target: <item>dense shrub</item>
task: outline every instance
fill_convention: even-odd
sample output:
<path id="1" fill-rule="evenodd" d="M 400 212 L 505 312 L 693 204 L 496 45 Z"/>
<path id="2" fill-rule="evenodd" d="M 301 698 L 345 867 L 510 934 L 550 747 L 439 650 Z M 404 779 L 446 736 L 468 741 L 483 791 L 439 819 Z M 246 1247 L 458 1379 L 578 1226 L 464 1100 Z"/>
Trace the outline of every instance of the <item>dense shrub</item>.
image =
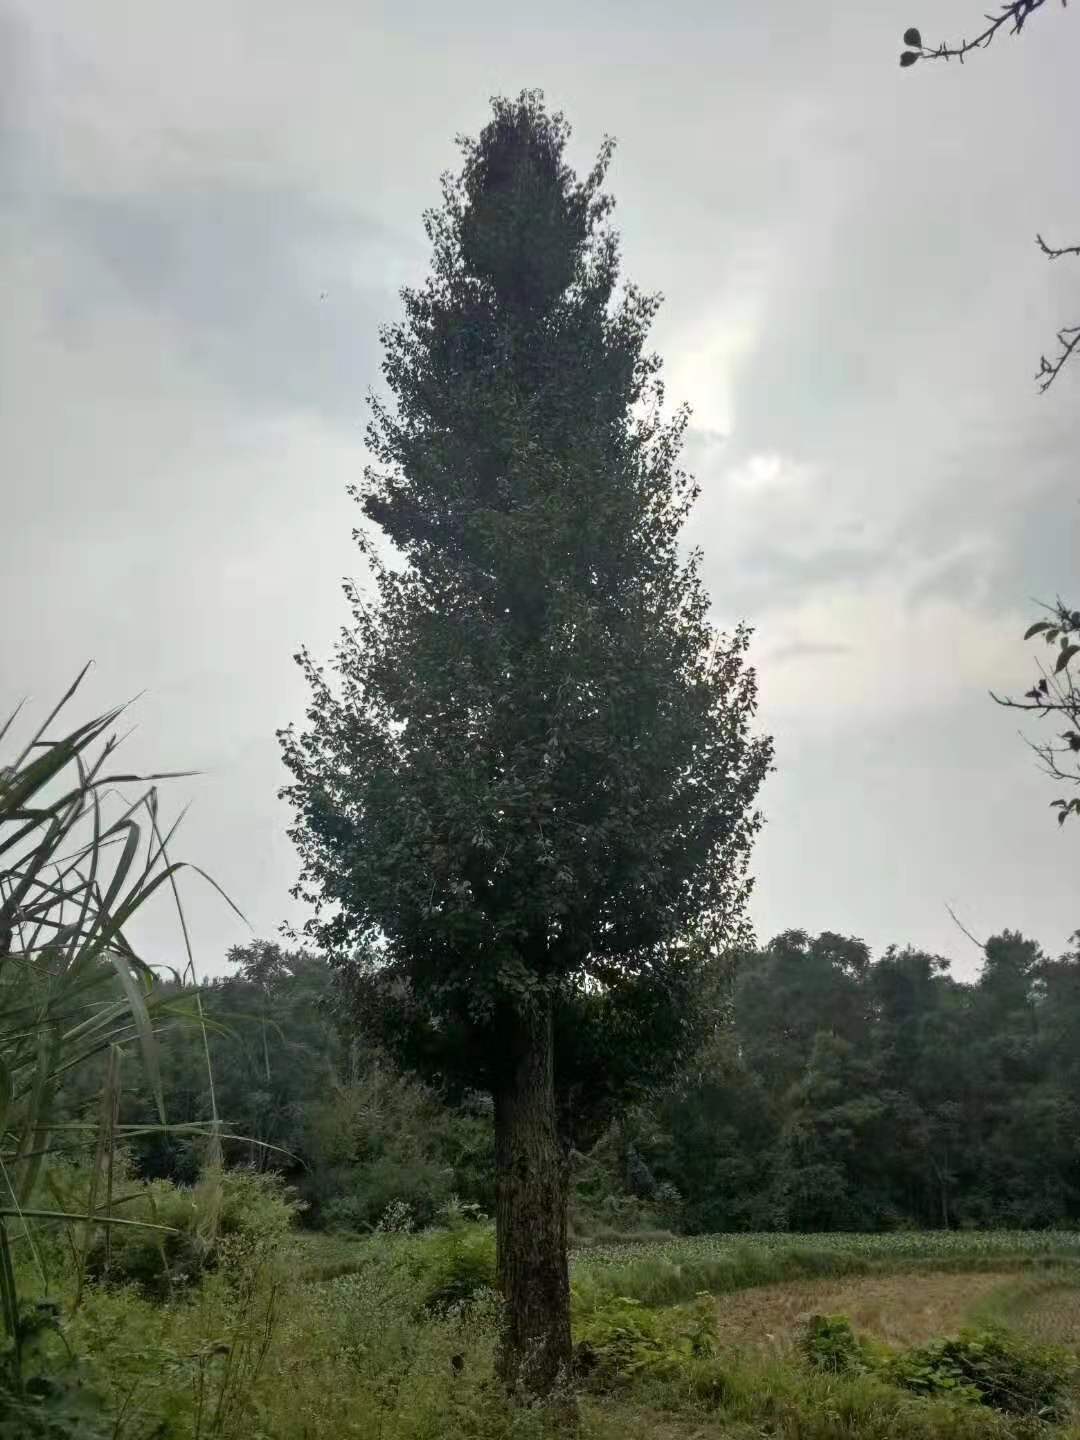
<path id="1" fill-rule="evenodd" d="M 374 1229 L 389 1205 L 398 1200 L 408 1205 L 418 1227 L 430 1226 L 455 1193 L 487 1206 L 493 1199 L 493 1130 L 490 1113 L 477 1098 L 452 1109 L 425 1087 L 376 1062 L 348 1084 L 338 1085 L 305 1109 L 302 1149 L 309 1167 L 299 1184 L 302 1195 L 311 1202 L 310 1223 L 320 1228 L 360 1232 Z"/>
<path id="2" fill-rule="evenodd" d="M 656 1310 L 629 1296 L 615 1297 L 575 1322 L 575 1362 L 579 1375 L 602 1388 L 616 1387 L 645 1376 L 666 1380 L 689 1374 L 693 1362 L 711 1356 L 716 1338 L 711 1297 L 702 1295 L 693 1306 L 669 1310 Z"/>
<path id="3" fill-rule="evenodd" d="M 319 1194 L 312 1187 L 309 1192 L 316 1198 L 317 1210 L 315 1217 L 321 1229 L 361 1233 L 376 1228 L 389 1206 L 396 1202 L 407 1205 L 418 1226 L 431 1225 L 453 1191 L 454 1173 L 423 1156 L 401 1159 L 390 1156 L 381 1156 L 368 1162 L 340 1166 L 318 1172 Z"/>
<path id="4" fill-rule="evenodd" d="M 472 1301 L 481 1295 L 494 1290 L 496 1283 L 496 1254 L 494 1229 L 485 1223 L 456 1223 L 446 1230 L 424 1238 L 423 1250 L 424 1304 L 429 1311 L 439 1314 Z"/>
<path id="5" fill-rule="evenodd" d="M 135 1284 L 147 1297 L 164 1298 L 216 1266 L 223 1252 L 236 1258 L 252 1256 L 286 1234 L 298 1209 L 278 1175 L 241 1168 L 211 1172 L 194 1187 L 181 1187 L 159 1179 L 137 1189 L 138 1199 L 124 1208 L 127 1216 L 170 1227 L 168 1231 L 127 1226 L 114 1227 L 107 1246 L 104 1231 L 96 1238 L 88 1256 L 87 1271 L 90 1277 L 112 1284 Z"/>
<path id="6" fill-rule="evenodd" d="M 1065 1409 L 1067 1385 L 1073 1367 L 1065 1353 L 993 1331 L 967 1331 L 952 1339 L 936 1340 L 894 1358 L 884 1372 L 893 1383 L 922 1395 L 943 1395 L 982 1404 L 1007 1413 L 1032 1416 L 1047 1420 L 1061 1418 Z"/>
<path id="7" fill-rule="evenodd" d="M 828 1373 L 849 1375 L 863 1373 L 868 1369 L 867 1356 L 847 1317 L 842 1315 L 814 1315 L 808 1320 L 800 1336 L 800 1349 L 808 1364 L 814 1369 Z"/>
<path id="8" fill-rule="evenodd" d="M 891 1355 L 856 1336 L 844 1315 L 815 1315 L 806 1323 L 800 1338 L 800 1348 L 811 1369 L 828 1374 L 851 1377 L 876 1372 L 880 1378 L 923 1397 L 939 1397 L 959 1402 L 980 1404 L 1011 1415 L 1051 1420 L 1064 1417 L 1068 1385 L 1076 1364 L 1062 1351 L 1034 1344 L 1014 1335 L 992 1330 L 968 1330 L 953 1338 L 940 1339 Z"/>
<path id="9" fill-rule="evenodd" d="M 0 1440 L 104 1440 L 115 1432 L 107 1420 L 103 1398 L 88 1381 L 84 1366 L 70 1353 L 62 1341 L 58 1307 L 49 1301 L 19 1307 L 19 1357 L 16 1363 L 15 1344 L 9 1340 L 0 1351 Z"/>

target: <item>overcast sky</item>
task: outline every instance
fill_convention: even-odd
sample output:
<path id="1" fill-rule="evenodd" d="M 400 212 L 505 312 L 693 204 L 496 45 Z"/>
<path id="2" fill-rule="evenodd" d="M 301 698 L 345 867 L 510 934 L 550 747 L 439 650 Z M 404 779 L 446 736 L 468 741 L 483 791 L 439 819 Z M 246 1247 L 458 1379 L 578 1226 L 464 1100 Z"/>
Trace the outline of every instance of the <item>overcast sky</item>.
<path id="1" fill-rule="evenodd" d="M 191 802 L 176 851 L 210 869 L 265 937 L 297 912 L 275 729 L 302 716 L 306 693 L 291 655 L 303 643 L 325 656 L 347 614 L 339 582 L 361 565 L 348 535 L 359 514 L 343 492 L 364 466 L 365 394 L 378 380 L 378 324 L 399 314 L 398 286 L 422 277 L 428 255 L 419 217 L 457 156 L 452 137 L 483 125 L 489 96 L 538 85 L 574 125 L 574 163 L 587 165 L 606 132 L 619 140 L 611 176 L 628 277 L 667 296 L 655 333 L 672 397 L 695 407 L 688 461 L 705 487 L 688 538 L 702 546 L 717 620 L 754 624 L 763 727 L 775 734 L 778 771 L 766 785 L 753 917 L 763 938 L 791 926 L 922 945 L 952 955 L 965 976 L 979 956 L 947 918 L 948 901 L 977 934 L 1019 927 L 1057 953 L 1075 927 L 1080 826 L 1058 829 L 1047 806 L 1056 793 L 987 691 L 1025 688 L 1034 656 L 1020 639 L 1037 597 L 1078 596 L 1080 365 L 1039 398 L 1031 375 L 1057 324 L 1078 319 L 1080 273 L 1040 258 L 1032 237 L 1080 238 L 1074 140 L 1080 128 L 1080 14 L 1051 7 L 965 65 L 897 67 L 902 29 L 917 22 L 928 41 L 975 29 L 985 0 L 901 0 L 549 1 L 544 5 L 336 0 L 127 0 L 0 0 L 0 615 L 0 708 L 28 693 L 38 713 L 93 656 L 79 715 L 140 692 L 130 762 L 206 772 L 166 790 L 170 813 Z M 209 971 L 249 932 L 195 881 L 186 890 L 199 962 Z M 150 959 L 177 959 L 176 928 L 164 907 L 142 930 Z"/>

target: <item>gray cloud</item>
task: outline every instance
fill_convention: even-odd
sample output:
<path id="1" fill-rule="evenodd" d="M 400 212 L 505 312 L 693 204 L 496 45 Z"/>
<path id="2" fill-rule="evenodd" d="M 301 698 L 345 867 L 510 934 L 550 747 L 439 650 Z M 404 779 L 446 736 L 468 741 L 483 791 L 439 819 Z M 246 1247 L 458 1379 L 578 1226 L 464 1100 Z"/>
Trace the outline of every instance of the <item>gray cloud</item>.
<path id="1" fill-rule="evenodd" d="M 785 661 L 795 659 L 818 658 L 851 654 L 851 647 L 845 644 L 831 643 L 826 641 L 806 642 L 794 641 L 774 648 L 764 658 L 764 664 L 781 664 Z"/>
<path id="2" fill-rule="evenodd" d="M 612 175 L 629 276 L 668 295 L 656 332 L 672 400 L 696 407 L 686 455 L 704 490 L 687 539 L 701 545 L 718 618 L 754 621 L 765 725 L 777 732 L 779 770 L 765 794 L 771 822 L 757 859 L 759 928 L 826 927 L 957 951 L 944 900 L 957 902 L 976 929 L 1021 924 L 1056 945 L 1076 926 L 1067 838 L 1050 825 L 1030 757 L 984 691 L 1022 682 L 1029 659 L 1018 639 L 1030 597 L 1072 591 L 1078 545 L 1076 375 L 1037 398 L 1030 375 L 1077 292 L 1074 273 L 1040 259 L 1031 237 L 1080 234 L 1071 149 L 1080 111 L 1073 73 L 1077 17 L 1053 12 L 962 68 L 895 66 L 902 15 L 893 1 L 655 6 L 560 1 L 505 24 L 505 5 L 476 0 L 445 10 L 234 0 L 213 16 L 99 0 L 91 22 L 80 0 L 10 0 L 0 16 L 0 257 L 7 281 L 0 353 L 4 522 L 18 538 L 0 580 L 0 608 L 23 618 L 0 639 L 0 710 L 10 693 L 52 697 L 89 653 L 99 658 L 87 706 L 150 686 L 134 747 L 148 765 L 204 765 L 183 847 L 227 884 L 263 934 L 290 913 L 293 872 L 273 729 L 304 710 L 291 651 L 304 640 L 325 654 L 345 614 L 338 581 L 355 563 L 344 487 L 363 467 L 364 392 L 379 382 L 377 324 L 398 314 L 397 288 L 422 273 L 427 252 L 419 217 L 455 156 L 452 135 L 483 123 L 487 95 L 539 82 L 575 123 L 574 159 L 584 165 L 609 129 L 621 141 Z M 194 922 L 210 959 L 243 934 L 211 900 L 192 899 Z M 942 35 L 969 29 L 971 0 L 940 0 L 934 19 Z M 147 933 L 167 953 L 174 933 L 166 916 Z"/>
<path id="3" fill-rule="evenodd" d="M 418 247 L 372 220 L 318 205 L 301 193 L 207 185 L 199 189 L 120 197 L 84 195 L 60 197 L 49 216 L 68 243 L 84 249 L 102 264 L 135 304 L 162 315 L 177 332 L 184 356 L 193 368 L 220 379 L 234 391 L 238 403 L 270 408 L 311 407 L 342 421 L 363 416 L 366 387 L 377 365 L 377 327 L 394 311 L 394 276 L 402 276 L 406 256 L 420 269 Z M 68 320 L 75 326 L 96 303 L 94 295 L 68 293 L 63 299 Z"/>

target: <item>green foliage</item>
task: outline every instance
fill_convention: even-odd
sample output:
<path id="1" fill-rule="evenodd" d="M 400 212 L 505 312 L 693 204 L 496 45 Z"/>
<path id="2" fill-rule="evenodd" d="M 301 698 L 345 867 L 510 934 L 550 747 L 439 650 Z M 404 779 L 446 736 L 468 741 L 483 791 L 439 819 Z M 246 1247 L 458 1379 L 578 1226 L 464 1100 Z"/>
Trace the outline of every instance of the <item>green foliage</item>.
<path id="1" fill-rule="evenodd" d="M 613 1127 L 588 1154 L 574 1153 L 571 1164 L 569 1226 L 576 1243 L 616 1242 L 620 1239 L 673 1238 L 672 1231 L 681 1227 L 683 1216 L 683 1199 L 669 1181 L 657 1183 L 633 1151 L 620 1154 L 619 1137 Z"/>
<path id="2" fill-rule="evenodd" d="M 741 1237 L 710 1237 L 709 1242 L 631 1243 L 591 1247 L 582 1253 L 571 1271 L 575 1313 L 586 1313 L 619 1296 L 628 1296 L 651 1306 L 676 1304 L 704 1292 L 721 1294 L 758 1285 L 817 1276 L 867 1273 L 874 1263 L 856 1247 L 841 1248 L 815 1245 L 816 1237 L 806 1237 L 796 1244 L 791 1237 L 755 1237 L 756 1243 L 748 1243 Z"/>
<path id="3" fill-rule="evenodd" d="M 670 1238 L 662 1242 L 605 1244 L 581 1250 L 577 1263 L 592 1274 L 620 1271 L 639 1263 L 673 1273 L 715 1264 L 736 1265 L 749 1277 L 761 1276 L 761 1283 L 796 1277 L 795 1266 L 801 1266 L 803 1275 L 834 1275 L 864 1273 L 875 1267 L 895 1270 L 925 1266 L 939 1270 L 991 1269 L 1014 1264 L 1077 1266 L 1080 1262 L 1080 1230 L 1043 1231 L 942 1231 L 918 1231 L 907 1229 L 886 1233 L 825 1233 L 801 1235 L 770 1232 Z M 778 1272 L 783 1266 L 792 1267 L 787 1275 Z"/>
<path id="4" fill-rule="evenodd" d="M 0 1352 L 0 1440 L 103 1440 L 108 1433 L 102 1397 L 88 1384 L 85 1369 L 64 1343 L 58 1306 L 54 1302 L 21 1303 L 15 1335 Z"/>
<path id="5" fill-rule="evenodd" d="M 488 1090 L 498 1082 L 510 1033 L 496 1013 L 523 1014 L 540 1001 L 555 1008 L 557 1085 L 581 1098 L 575 1113 L 615 1102 L 612 1079 L 639 1093 L 652 1075 L 665 1073 L 692 1036 L 695 962 L 679 943 L 705 916 L 718 939 L 741 932 L 747 851 L 760 822 L 752 807 L 771 749 L 748 733 L 756 698 L 744 629 L 724 640 L 711 629 L 698 556 L 683 557 L 678 535 L 698 490 L 677 464 L 687 416 L 664 416 L 658 361 L 645 347 L 658 302 L 630 286 L 618 294 L 618 246 L 606 223 L 614 202 L 601 191 L 611 146 L 582 180 L 565 163 L 569 127 L 530 92 L 493 103 L 493 117 L 477 141 L 463 141 L 464 164 L 427 220 L 434 266 L 424 286 L 403 292 L 406 317 L 383 333 L 393 408 L 376 403 L 368 440 L 375 461 L 356 494 L 366 517 L 395 544 L 404 565 L 384 567 L 366 531 L 360 540 L 375 583 L 370 596 L 348 588 L 355 626 L 336 656 L 336 688 L 302 655 L 312 694 L 306 732 L 282 735 L 306 893 L 322 910 L 309 931 L 372 995 L 364 1013 L 398 1054 L 425 1072 Z"/>
<path id="6" fill-rule="evenodd" d="M 617 1387 L 645 1377 L 664 1379 L 687 1373 L 694 1362 L 712 1355 L 716 1344 L 712 1299 L 704 1293 L 693 1306 L 658 1312 L 634 1297 L 616 1296 L 586 1314 L 575 1323 L 575 1362 L 577 1370 L 591 1385 L 603 1388 Z"/>
<path id="7" fill-rule="evenodd" d="M 493 1202 L 493 1130 L 489 1107 L 471 1097 L 452 1109 L 418 1081 L 398 1074 L 384 1060 L 374 1057 L 348 1083 L 334 1084 L 307 1105 L 301 1146 L 309 1167 L 297 1188 L 313 1203 L 313 1221 L 325 1227 L 359 1231 L 374 1228 L 392 1202 L 407 1204 L 417 1227 L 428 1226 L 454 1195 L 464 1195 L 470 1203 L 489 1205 Z"/>
<path id="8" fill-rule="evenodd" d="M 82 1355 L 113 1424 L 113 1440 L 209 1440 L 216 1436 L 234 1440 L 260 1434 L 257 1391 L 282 1320 L 282 1276 L 270 1256 L 222 1241 L 217 1269 L 207 1272 L 174 1304 L 147 1299 L 133 1287 L 89 1287 L 66 1329 Z"/>
<path id="9" fill-rule="evenodd" d="M 501 1303 L 482 1288 L 467 1302 L 431 1308 L 428 1302 L 447 1257 L 486 1243 L 490 1263 L 490 1232 L 465 1205 L 444 1214 L 450 1232 L 378 1233 L 355 1239 L 291 1231 L 262 1249 L 232 1249 L 226 1236 L 218 1263 L 173 1300 L 149 1299 L 135 1287 L 89 1285 L 63 1331 L 82 1363 L 83 1389 L 99 1403 L 107 1434 L 117 1440 L 323 1440 L 326 1436 L 424 1440 L 554 1440 L 559 1422 L 548 1410 L 514 1412 L 493 1368 Z M 689 1290 L 685 1304 L 667 1304 L 674 1287 L 652 1304 L 630 1290 L 588 1286 L 590 1276 L 634 1284 L 635 1276 L 614 1264 L 624 1246 L 581 1253 L 574 1265 L 580 1432 L 586 1440 L 649 1440 L 657 1434 L 722 1434 L 735 1440 L 766 1434 L 785 1440 L 1014 1440 L 1064 1440 L 1067 1432 L 1013 1413 L 914 1393 L 873 1374 L 842 1373 L 714 1350 L 713 1300 Z M 821 1237 L 817 1254 L 831 1251 L 838 1274 L 848 1262 L 839 1242 L 888 1255 L 890 1243 L 904 1255 L 950 1246 L 953 1260 L 965 1245 L 979 1261 L 979 1244 L 999 1243 L 999 1236 Z M 761 1251 L 758 1280 L 782 1279 L 790 1260 L 774 1235 L 739 1247 Z M 704 1247 L 701 1239 L 654 1247 L 670 1269 Z M 721 1283 L 755 1277 L 745 1261 L 740 1271 L 715 1272 Z M 1013 1237 L 1015 1250 L 1045 1244 L 1044 1236 Z M 731 1239 L 711 1241 L 713 1259 L 733 1250 Z M 90 1422 L 61 1436 L 97 1438 Z M 644 1269 L 637 1276 L 646 1290 L 656 1277 Z M 447 1246 L 448 1233 L 462 1236 L 465 1246 Z M 795 1246 L 807 1261 L 815 1246 Z"/>
<path id="10" fill-rule="evenodd" d="M 800 1337 L 800 1348 L 805 1359 L 812 1368 L 826 1373 L 851 1375 L 864 1373 L 868 1370 L 867 1358 L 862 1345 L 856 1336 L 847 1317 L 842 1315 L 814 1315 L 808 1320 Z"/>
<path id="11" fill-rule="evenodd" d="M 169 1102 L 170 1130 L 136 1134 L 130 1144 L 142 1175 L 193 1183 L 204 1157 L 197 1137 L 182 1129 L 210 1111 L 210 1075 L 224 1134 L 222 1149 L 225 1161 L 279 1169 L 298 1179 L 303 1172 L 307 1118 L 310 1106 L 323 1101 L 350 1059 L 331 1012 L 331 972 L 324 959 L 301 950 L 286 950 L 274 943 L 257 939 L 248 946 L 231 948 L 226 959 L 238 972 L 211 980 L 198 990 L 207 1030 L 175 1030 L 161 1049 L 160 1064 L 163 1086 Z M 120 1108 L 120 1121 L 141 1128 L 153 1118 L 154 1097 L 144 1081 L 126 1085 Z M 176 1003 L 193 1002 L 194 987 L 176 984 L 163 989 Z"/>
<path id="12" fill-rule="evenodd" d="M 129 940 L 130 928 L 159 890 L 178 901 L 177 876 L 184 866 L 170 859 L 153 783 L 132 802 L 119 796 L 117 784 L 144 784 L 163 777 L 116 774 L 112 763 L 119 739 L 111 732 L 123 709 L 115 709 L 54 738 L 47 733 L 81 681 L 81 675 L 29 742 L 0 768 L 0 1151 L 4 1193 L 0 1214 L 0 1319 L 7 1337 L 0 1384 L 0 1426 L 44 1436 L 91 1433 L 94 1404 L 52 1301 L 28 1302 L 49 1285 L 48 1263 L 56 1261 L 56 1234 L 42 1236 L 40 1222 L 61 1223 L 74 1264 L 74 1301 L 79 1300 L 97 1235 L 110 1256 L 114 1237 L 162 1238 L 171 1233 L 154 1219 L 117 1212 L 131 1197 L 117 1194 L 117 1146 L 126 1131 L 119 1119 L 124 1054 L 137 1049 L 154 1110 L 146 1130 L 166 1122 L 158 1037 L 167 1024 L 197 1020 L 199 1007 L 175 1003 Z M 61 1172 L 71 1154 L 88 1163 L 76 1206 L 65 1205 Z M 207 1134 L 216 1160 L 219 1130 L 212 1105 L 208 1124 L 187 1127 Z M 22 1255 L 32 1261 L 31 1281 L 17 1261 Z M 0 742 L 9 734 L 14 716 L 0 727 Z"/>
<path id="13" fill-rule="evenodd" d="M 34 737 L 0 772 L 0 1016 L 0 1153 L 5 1171 L 6 1207 L 25 1208 L 61 1145 L 55 1132 L 74 1129 L 83 1145 L 104 1152 L 115 1128 L 121 1046 L 138 1046 L 159 1121 L 165 1118 L 156 1029 L 170 1013 L 154 973 L 129 944 L 126 931 L 143 906 L 184 867 L 170 862 L 158 825 L 156 789 L 150 787 L 134 804 L 108 806 L 116 776 L 110 768 L 119 740 L 109 732 L 121 713 L 120 708 L 81 725 L 59 739 L 45 738 L 45 731 L 78 687 L 78 680 Z M 110 1088 L 93 1116 L 81 1125 L 67 1125 L 61 1102 L 77 1077 L 93 1069 L 95 1062 L 106 1062 Z M 2 741 L 12 720 L 0 727 Z"/>
<path id="14" fill-rule="evenodd" d="M 558 1135 L 582 1141 L 623 1102 L 669 1074 L 697 1039 L 699 958 L 686 936 L 705 930 L 716 943 L 746 932 L 747 857 L 762 820 L 753 805 L 771 760 L 771 742 L 750 734 L 757 697 L 745 626 L 724 637 L 711 624 L 699 553 L 682 549 L 679 537 L 699 489 L 677 463 L 689 416 L 665 414 L 659 359 L 645 348 L 659 301 L 628 285 L 619 290 L 619 244 L 609 225 L 614 202 L 602 189 L 613 148 L 609 141 L 583 179 L 566 162 L 569 126 L 532 90 L 510 100 L 498 97 L 478 139 L 462 139 L 463 168 L 443 181 L 443 205 L 425 216 L 433 267 L 423 286 L 403 290 L 404 320 L 382 330 L 389 404 L 376 399 L 367 438 L 373 460 L 356 492 L 365 517 L 395 549 L 391 567 L 369 531 L 356 532 L 373 582 L 369 594 L 348 583 L 353 625 L 335 651 L 333 685 L 305 653 L 298 656 L 311 690 L 306 731 L 281 734 L 303 876 L 296 891 L 316 907 L 306 930 L 352 979 L 359 1017 L 400 1060 L 429 1079 L 494 1095 L 501 1202 L 496 1209 L 507 1321 L 506 1369 L 535 1394 L 548 1393 L 569 1357 L 564 1196 Z"/>
<path id="15" fill-rule="evenodd" d="M 856 1336 L 844 1315 L 817 1316 L 810 1318 L 800 1337 L 801 1352 L 812 1369 L 830 1374 L 852 1376 L 877 1371 L 884 1380 L 924 1397 L 938 1397 L 962 1403 L 982 1404 L 1007 1413 L 1049 1421 L 1062 1419 L 1066 1413 L 1069 1389 L 1077 1364 L 1065 1351 L 1037 1345 L 999 1329 L 968 1330 L 953 1338 L 943 1338 L 894 1354 L 881 1353 Z"/>
<path id="16" fill-rule="evenodd" d="M 1047 663 L 1039 665 L 1040 677 L 1021 699 L 992 697 L 1006 707 L 1030 712 L 1042 720 L 1050 719 L 1056 729 L 1053 738 L 1042 738 L 1032 745 L 1045 773 L 1073 790 L 1080 782 L 1080 692 L 1073 663 L 1080 649 L 1080 611 L 1072 609 L 1059 599 L 1054 606 L 1047 606 L 1051 619 L 1034 622 L 1025 632 L 1023 639 L 1038 638 L 1051 649 Z M 1073 794 L 1051 801 L 1060 826 L 1071 815 L 1080 814 L 1080 797 Z M 1046 388 L 1076 344 L 1080 331 L 1073 331 L 1073 345 L 1064 350 L 1056 366 L 1043 361 Z M 1053 257 L 1055 253 L 1039 241 L 1043 251 Z M 1056 253 L 1077 253 L 1076 246 Z"/>
<path id="17" fill-rule="evenodd" d="M 891 1359 L 884 1373 L 894 1383 L 922 1395 L 942 1395 L 962 1401 L 980 1403 L 1005 1412 L 1048 1420 L 1061 1419 L 1066 1412 L 1069 1383 L 1075 1371 L 1075 1362 L 1065 1352 L 1029 1343 L 1015 1336 L 991 1330 L 968 1331 L 954 1338 L 936 1340 Z"/>
<path id="18" fill-rule="evenodd" d="M 383 1052 L 343 1033 L 333 972 L 324 958 L 260 940 L 228 952 L 239 973 L 207 983 L 199 992 L 208 1034 L 174 1031 L 160 1054 L 161 1071 L 171 1124 L 167 1133 L 152 1125 L 154 1097 L 140 1077 L 123 1088 L 120 1122 L 135 1128 L 127 1142 L 140 1175 L 193 1185 L 203 1160 L 200 1136 L 183 1129 L 209 1110 L 209 1073 L 224 1130 L 222 1149 L 227 1163 L 274 1170 L 286 1176 L 305 1202 L 304 1223 L 325 1228 L 362 1231 L 374 1228 L 390 1203 L 408 1204 L 418 1226 L 426 1226 L 454 1193 L 489 1208 L 493 1202 L 493 1134 L 488 1097 L 465 1095 L 452 1107 L 434 1089 L 398 1072 Z M 187 986 L 164 987 L 174 1002 L 189 1002 L 194 992 Z M 84 1084 L 89 1096 L 100 1077 L 90 1074 Z"/>
<path id="19" fill-rule="evenodd" d="M 473 1301 L 479 1296 L 495 1291 L 496 1285 L 496 1257 L 494 1229 L 483 1222 L 454 1224 L 444 1232 L 436 1233 L 426 1244 L 424 1250 L 424 1303 L 426 1308 L 437 1314 Z"/>
<path id="20" fill-rule="evenodd" d="M 580 1244 L 683 1231 L 706 1234 L 729 1232 L 1063 1227 L 1080 1215 L 1080 1172 L 1072 1139 L 1080 1122 L 1080 962 L 1072 951 L 1053 961 L 1012 931 L 989 939 L 983 972 L 974 985 L 955 982 L 942 958 L 894 947 L 872 963 L 864 945 L 838 936 L 790 932 L 711 967 L 709 1011 L 719 1017 L 708 1038 L 674 1082 L 632 1107 L 571 1158 L 570 1235 Z M 304 1224 L 347 1231 L 371 1230 L 397 1200 L 408 1206 L 417 1228 L 429 1226 L 452 1194 L 494 1210 L 494 1127 L 490 1097 L 472 1092 L 453 1095 L 399 1072 L 386 1052 L 337 1028 L 353 1024 L 348 1009 L 339 1012 L 333 972 L 326 960 L 258 943 L 243 953 L 240 974 L 203 992 L 219 1107 L 229 1129 L 250 1123 L 270 1146 L 224 1141 L 227 1157 L 282 1170 L 307 1203 Z M 195 1183 L 203 1137 L 181 1128 L 163 1136 L 153 1122 L 156 1101 L 141 1073 L 124 1069 L 119 1119 L 150 1133 L 123 1135 L 142 1174 Z M 200 1032 L 172 1029 L 158 1056 L 168 1112 L 178 1127 L 210 1111 Z M 104 1062 L 66 1081 L 65 1114 L 96 1113 Z M 578 1085 L 602 1052 L 579 1047 L 568 1063 Z M 274 1094 L 263 1119 L 257 1102 L 266 1100 L 264 1029 Z M 191 991 L 171 990 L 169 1003 L 191 1003 Z M 570 1115 L 563 1133 L 590 1129 Z M 637 1051 L 631 1039 L 620 1063 L 631 1064 Z"/>
<path id="21" fill-rule="evenodd" d="M 176 1186 L 160 1179 L 133 1189 L 133 1210 L 142 1204 L 155 1223 L 169 1228 L 165 1232 L 134 1227 L 113 1233 L 109 1247 L 100 1235 L 89 1252 L 88 1270 L 91 1277 L 116 1285 L 136 1285 L 149 1297 L 165 1298 L 195 1283 L 205 1271 L 216 1268 L 223 1253 L 237 1259 L 245 1254 L 254 1257 L 277 1245 L 287 1233 L 298 1210 L 278 1176 L 239 1168 L 211 1171 L 193 1187 Z"/>
<path id="22" fill-rule="evenodd" d="M 731 956 L 728 1016 L 677 1082 L 622 1118 L 620 1145 L 637 1156 L 649 1184 L 634 1191 L 646 1207 L 663 1184 L 673 1185 L 682 1199 L 682 1226 L 693 1231 L 791 1231 L 1067 1227 L 1080 1215 L 1080 1174 L 1073 1139 L 1080 1121 L 1080 965 L 1074 952 L 1050 961 L 1034 942 L 1007 930 L 987 940 L 983 970 L 974 984 L 957 983 L 944 958 L 892 947 L 873 963 L 865 944 L 831 934 L 784 933 L 759 950 Z M 618 1165 L 605 1159 L 612 1189 L 619 1183 Z"/>
<path id="23" fill-rule="evenodd" d="M 686 1373 L 662 1383 L 652 1381 L 635 1388 L 635 1401 L 648 1405 L 641 1429 L 633 1429 L 633 1413 L 622 1413 L 623 1435 L 649 1437 L 656 1433 L 657 1410 L 678 1413 L 688 1433 L 744 1440 L 768 1436 L 778 1440 L 1052 1440 L 1072 1440 L 1071 1432 L 1051 1429 L 1025 1417 L 1006 1417 L 986 1407 L 961 1405 L 949 1400 L 919 1398 L 872 1375 L 841 1376 L 811 1370 L 780 1360 L 742 1356 L 725 1361 L 700 1361 Z"/>
<path id="24" fill-rule="evenodd" d="M 756 1362 L 747 1356 L 716 1356 L 711 1298 L 700 1295 L 693 1305 L 657 1311 L 631 1296 L 615 1296 L 575 1321 L 577 1371 L 593 1392 L 647 1396 L 665 1405 L 719 1410 L 730 1424 L 744 1419 L 756 1433 L 798 1436 L 1015 1437 L 1040 1433 L 1026 1422 L 1056 1422 L 1066 1417 L 1067 1387 L 1073 1366 L 1062 1354 L 1001 1333 L 973 1332 L 894 1355 L 857 1337 L 844 1315 L 812 1316 L 799 1340 L 807 1371 Z M 989 1417 L 988 1409 L 1010 1417 L 1008 1425 Z M 914 1405 L 902 1397 L 905 1389 L 920 1397 Z M 965 1416 L 964 1406 L 987 1407 Z"/>

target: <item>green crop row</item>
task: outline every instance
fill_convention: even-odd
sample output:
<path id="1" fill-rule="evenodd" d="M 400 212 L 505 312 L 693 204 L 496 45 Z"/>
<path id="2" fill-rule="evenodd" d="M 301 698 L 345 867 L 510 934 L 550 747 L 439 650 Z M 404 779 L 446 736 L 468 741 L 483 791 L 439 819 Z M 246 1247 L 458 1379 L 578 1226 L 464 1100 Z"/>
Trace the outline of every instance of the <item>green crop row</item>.
<path id="1" fill-rule="evenodd" d="M 885 1233 L 850 1233 L 792 1234 L 783 1232 L 724 1234 L 592 1246 L 575 1252 L 575 1264 L 591 1267 L 625 1264 L 632 1259 L 660 1259 L 678 1263 L 726 1257 L 749 1250 L 778 1251 L 805 1250 L 858 1256 L 870 1261 L 921 1260 L 942 1262 L 1051 1256 L 1080 1257 L 1080 1231 L 900 1231 Z"/>

